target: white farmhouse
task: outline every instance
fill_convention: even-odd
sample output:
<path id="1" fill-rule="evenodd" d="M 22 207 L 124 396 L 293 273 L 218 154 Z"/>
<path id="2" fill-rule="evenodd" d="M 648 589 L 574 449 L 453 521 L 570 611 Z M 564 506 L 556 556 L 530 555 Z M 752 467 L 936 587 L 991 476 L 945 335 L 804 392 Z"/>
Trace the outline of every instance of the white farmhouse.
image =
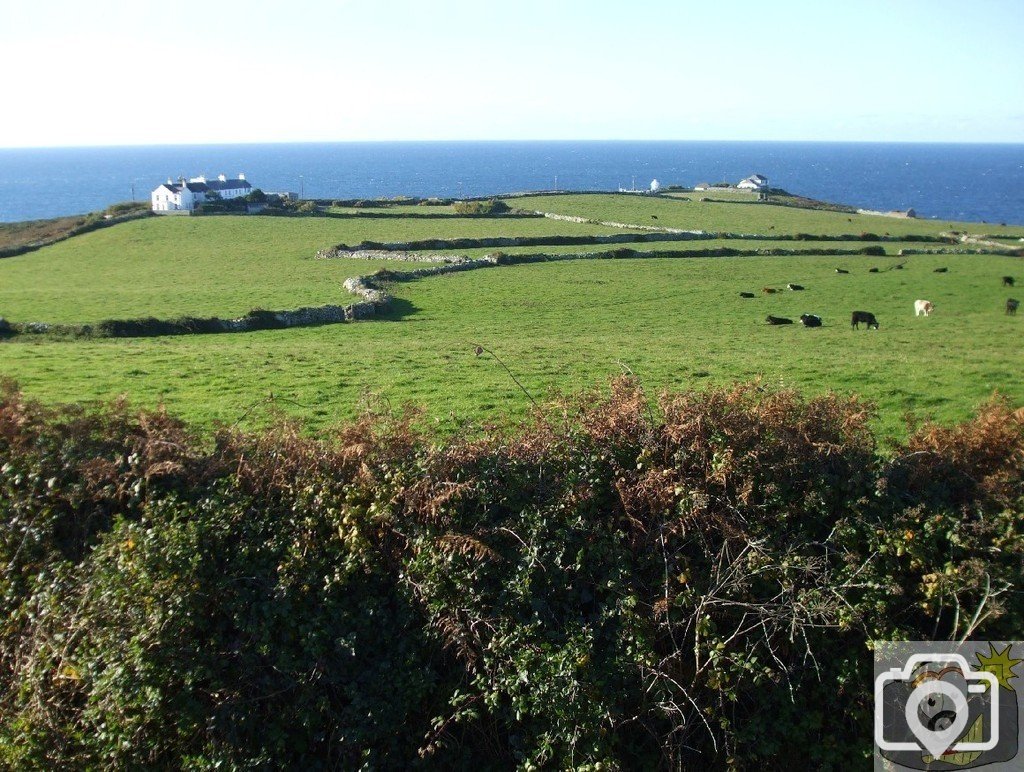
<path id="1" fill-rule="evenodd" d="M 767 178 L 759 174 L 755 174 L 741 181 L 737 185 L 737 189 L 756 190 L 762 190 L 768 187 L 769 182 Z"/>
<path id="2" fill-rule="evenodd" d="M 150 193 L 153 212 L 193 211 L 197 205 L 216 197 L 223 199 L 232 199 L 247 196 L 252 190 L 251 184 L 245 179 L 245 175 L 240 173 L 236 179 L 228 179 L 222 174 L 215 180 L 208 180 L 202 176 L 191 178 L 186 182 L 182 177 L 175 184 L 170 179 Z M 210 196 L 211 192 L 218 195 Z"/>

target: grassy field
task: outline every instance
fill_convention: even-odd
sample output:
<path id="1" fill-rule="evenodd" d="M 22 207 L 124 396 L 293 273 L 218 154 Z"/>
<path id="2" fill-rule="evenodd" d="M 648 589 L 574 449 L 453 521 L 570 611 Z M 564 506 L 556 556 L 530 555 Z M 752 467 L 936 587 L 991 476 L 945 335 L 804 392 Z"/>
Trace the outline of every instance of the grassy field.
<path id="1" fill-rule="evenodd" d="M 902 433 L 905 413 L 946 422 L 961 419 L 997 389 L 1023 405 L 1021 332 L 1024 316 L 1006 317 L 1002 275 L 1024 276 L 1021 259 L 1001 256 L 920 255 L 903 258 L 904 270 L 886 272 L 894 257 L 757 257 L 578 261 L 493 268 L 394 284 L 395 306 L 382 321 L 244 334 L 128 339 L 62 340 L 26 335 L 0 344 L 0 374 L 18 379 L 29 395 L 52 401 L 108 400 L 125 393 L 137 404 L 158 405 L 203 423 L 265 420 L 271 403 L 318 430 L 356 414 L 367 399 L 417 403 L 438 421 L 488 420 L 528 410 L 529 400 L 491 357 L 473 355 L 477 343 L 499 355 L 533 396 L 592 385 L 622 371 L 634 372 L 651 391 L 759 378 L 815 392 L 830 390 L 864 395 L 880 406 L 879 428 L 892 437 Z M 316 249 L 340 242 L 464 236 L 602 233 L 609 229 L 550 220 L 206 217 L 149 219 L 120 225 L 0 262 L 0 315 L 12 320 L 87 321 L 108 317 L 241 314 L 255 306 L 283 308 L 348 300 L 340 285 L 347 276 L 375 271 L 375 261 L 312 260 Z M 662 226 L 703 227 L 686 219 L 707 205 L 627 196 L 556 196 L 534 200 L 538 208 L 637 223 L 654 213 Z M 766 224 L 820 233 L 850 231 L 845 215 L 756 206 L 720 205 L 736 218 L 723 229 L 756 232 Z M 940 224 L 857 217 L 853 230 L 881 231 L 878 221 L 920 232 L 937 231 Z M 812 312 L 825 318 L 823 329 L 767 326 L 768 313 L 793 318 Z M 849 316 L 854 309 L 874 312 L 882 323 L 879 331 L 850 331 Z M 936 303 L 932 318 L 914 318 L 913 301 L 921 297 Z M 760 287 L 802 283 L 807 291 L 761 295 Z M 778 242 L 732 241 L 726 247 L 786 246 Z M 709 245 L 638 244 L 644 250 Z M 593 247 L 546 247 L 542 251 L 594 251 Z M 822 248 L 864 245 L 823 241 Z M 739 299 L 739 291 L 758 292 L 754 300 Z"/>
<path id="2" fill-rule="evenodd" d="M 12 321 L 93 322 L 106 318 L 173 317 L 184 315 L 235 317 L 255 308 L 286 309 L 305 305 L 346 304 L 353 300 L 340 286 L 345 278 L 374 270 L 368 261 L 313 260 L 316 250 L 342 242 L 352 244 L 365 240 L 398 240 L 427 238 L 611 233 L 613 229 L 542 219 L 502 219 L 459 218 L 431 219 L 216 217 L 166 217 L 141 220 L 89 233 L 29 254 L 0 260 L 0 316 Z"/>
<path id="3" fill-rule="evenodd" d="M 508 202 L 518 208 L 585 217 L 598 220 L 720 232 L 769 233 L 804 233 L 822 235 L 858 234 L 865 232 L 881 235 L 936 234 L 944 230 L 954 230 L 995 235 L 1022 234 L 1024 228 L 934 220 L 894 218 L 874 215 L 860 215 L 757 203 L 724 203 L 691 201 L 678 198 L 607 194 L 587 194 L 516 198 Z"/>

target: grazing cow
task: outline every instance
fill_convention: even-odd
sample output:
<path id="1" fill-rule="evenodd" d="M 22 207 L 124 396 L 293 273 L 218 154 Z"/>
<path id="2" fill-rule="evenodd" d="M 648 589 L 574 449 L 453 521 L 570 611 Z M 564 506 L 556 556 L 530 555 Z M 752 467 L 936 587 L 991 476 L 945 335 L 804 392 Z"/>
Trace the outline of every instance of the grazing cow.
<path id="1" fill-rule="evenodd" d="M 944 267 L 939 267 L 941 268 L 937 268 L 932 272 L 939 273 L 944 273 L 948 272 L 948 268 Z"/>
<path id="2" fill-rule="evenodd" d="M 805 289 L 804 286 L 792 283 L 787 284 L 787 288 L 792 291 L 801 291 Z"/>
<path id="3" fill-rule="evenodd" d="M 1017 310 L 1019 306 L 1019 300 L 1010 298 L 1006 302 L 1006 314 L 1011 315 L 1015 315 Z"/>
<path id="4" fill-rule="evenodd" d="M 806 327 L 822 327 L 822 322 L 820 316 L 808 314 L 802 314 L 800 317 L 801 322 Z"/>
<path id="5" fill-rule="evenodd" d="M 770 315 L 766 317 L 766 322 L 770 325 L 784 325 L 791 324 L 794 322 L 790 319 L 786 318 L 781 318 Z"/>
<path id="6" fill-rule="evenodd" d="M 763 287 L 761 291 L 765 294 L 773 294 L 777 292 L 778 291 L 774 288 L 768 287 Z"/>
<path id="7" fill-rule="evenodd" d="M 739 294 L 741 298 L 754 298 L 756 294 L 749 292 L 740 292 Z"/>
<path id="8" fill-rule="evenodd" d="M 836 268 L 835 271 L 838 274 L 848 274 L 849 272 L 850 271 L 844 269 L 838 268 Z"/>
<path id="9" fill-rule="evenodd" d="M 879 269 L 876 267 L 872 267 L 874 268 L 870 268 L 868 272 L 871 273 L 879 273 Z"/>
<path id="10" fill-rule="evenodd" d="M 924 316 L 929 316 L 935 306 L 929 301 L 920 299 L 915 301 L 914 306 L 915 312 L 915 316 L 926 315 Z"/>
<path id="11" fill-rule="evenodd" d="M 653 219 L 657 220 L 658 218 L 658 216 L 656 215 L 651 215 L 651 219 Z"/>
<path id="12" fill-rule="evenodd" d="M 856 311 L 852 311 L 851 325 L 853 329 L 859 329 L 859 323 L 865 323 L 868 329 L 874 328 L 879 330 L 879 325 L 874 315 L 870 312 Z"/>
<path id="13" fill-rule="evenodd" d="M 1014 286 L 1014 278 L 1011 276 L 1002 276 L 1002 286 L 1010 286 L 1010 287 Z"/>

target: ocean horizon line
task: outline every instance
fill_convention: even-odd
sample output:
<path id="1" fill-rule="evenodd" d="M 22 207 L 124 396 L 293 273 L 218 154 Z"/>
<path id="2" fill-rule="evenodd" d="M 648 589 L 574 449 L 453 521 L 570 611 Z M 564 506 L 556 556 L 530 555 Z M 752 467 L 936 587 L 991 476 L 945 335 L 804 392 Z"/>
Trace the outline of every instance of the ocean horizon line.
<path id="1" fill-rule="evenodd" d="M 117 143 L 85 145 L 32 145 L 0 146 L 0 151 L 87 150 L 122 149 L 213 147 L 304 146 L 354 145 L 444 145 L 463 144 L 467 145 L 502 144 L 720 144 L 741 145 L 877 145 L 985 147 L 1024 146 L 1024 140 L 988 140 L 982 141 L 960 140 L 836 139 L 670 139 L 594 138 L 553 138 L 549 139 L 356 139 L 304 140 L 244 140 L 228 141 L 222 140 L 174 142 Z"/>

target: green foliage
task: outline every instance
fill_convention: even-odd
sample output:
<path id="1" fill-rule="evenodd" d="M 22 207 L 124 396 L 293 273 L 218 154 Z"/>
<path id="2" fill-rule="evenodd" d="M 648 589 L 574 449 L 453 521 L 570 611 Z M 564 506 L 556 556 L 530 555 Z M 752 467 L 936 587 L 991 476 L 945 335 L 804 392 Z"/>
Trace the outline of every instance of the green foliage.
<path id="1" fill-rule="evenodd" d="M 876 449 L 869 405 L 833 396 L 808 399 L 760 385 L 662 395 L 655 408 L 635 381 L 623 378 L 608 391 L 559 400 L 519 425 L 448 440 L 420 430 L 417 415 L 367 414 L 323 442 L 304 439 L 287 424 L 254 436 L 225 429 L 206 442 L 165 413 L 42 408 L 8 386 L 0 404 L 0 764 L 21 767 L 301 768 L 500 767 L 712 768 L 774 766 L 799 746 L 803 766 L 845 768 L 870 754 L 870 639 L 1022 638 L 1024 605 L 1018 593 L 1024 545 L 1017 523 L 1024 512 L 1024 416 L 996 400 L 952 430 L 925 426 L 886 459 Z"/>
<path id="2" fill-rule="evenodd" d="M 454 202 L 452 206 L 454 213 L 461 215 L 493 215 L 506 213 L 510 209 L 507 203 L 501 200 L 489 199 L 491 200 L 458 201 Z"/>

